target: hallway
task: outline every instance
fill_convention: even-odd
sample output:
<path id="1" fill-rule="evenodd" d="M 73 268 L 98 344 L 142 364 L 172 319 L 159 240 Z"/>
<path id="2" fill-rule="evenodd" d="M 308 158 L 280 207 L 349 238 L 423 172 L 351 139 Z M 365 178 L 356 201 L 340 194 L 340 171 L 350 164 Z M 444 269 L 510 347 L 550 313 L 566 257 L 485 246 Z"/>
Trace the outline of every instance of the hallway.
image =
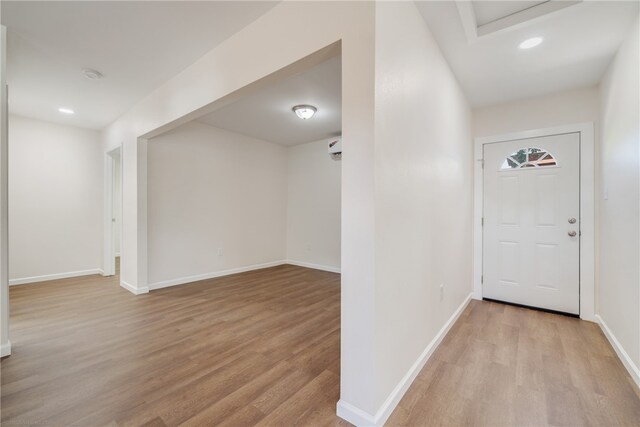
<path id="1" fill-rule="evenodd" d="M 434 425 L 516 426 L 593 426 L 640 425 L 640 396 L 633 382 L 597 324 L 569 317 L 490 302 L 472 301 L 465 312 L 454 326 L 405 395 L 386 424 L 395 426 Z"/>

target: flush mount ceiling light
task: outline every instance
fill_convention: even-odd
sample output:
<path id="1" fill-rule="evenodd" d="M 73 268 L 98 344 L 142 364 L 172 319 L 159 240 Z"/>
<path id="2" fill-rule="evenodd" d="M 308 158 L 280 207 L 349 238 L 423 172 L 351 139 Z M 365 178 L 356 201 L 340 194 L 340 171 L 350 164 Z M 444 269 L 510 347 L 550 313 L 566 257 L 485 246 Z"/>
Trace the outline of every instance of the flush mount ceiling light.
<path id="1" fill-rule="evenodd" d="M 84 72 L 85 77 L 86 77 L 91 80 L 98 80 L 102 78 L 103 76 L 103 74 L 96 70 L 90 69 L 85 69 Z"/>
<path id="2" fill-rule="evenodd" d="M 74 111 L 68 108 L 60 108 L 57 110 L 61 113 L 70 115 L 75 114 Z"/>
<path id="3" fill-rule="evenodd" d="M 299 118 L 305 120 L 309 119 L 313 117 L 317 110 L 317 108 L 313 106 L 309 105 L 297 105 L 292 108 L 292 109 Z"/>
<path id="4" fill-rule="evenodd" d="M 520 43 L 519 48 L 522 49 L 529 49 L 537 46 L 541 44 L 544 38 L 540 37 L 534 37 L 526 40 Z"/>

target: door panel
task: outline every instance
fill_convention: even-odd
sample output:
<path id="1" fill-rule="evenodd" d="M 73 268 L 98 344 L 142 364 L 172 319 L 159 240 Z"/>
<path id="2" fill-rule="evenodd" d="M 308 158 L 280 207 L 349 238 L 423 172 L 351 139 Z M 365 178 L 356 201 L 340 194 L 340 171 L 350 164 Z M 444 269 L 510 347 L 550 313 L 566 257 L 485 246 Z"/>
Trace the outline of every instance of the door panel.
<path id="1" fill-rule="evenodd" d="M 499 191 L 500 204 L 500 225 L 518 225 L 520 208 L 519 203 L 519 177 L 515 176 L 499 176 L 500 192 Z"/>
<path id="2" fill-rule="evenodd" d="M 574 133 L 489 144 L 484 145 L 483 256 L 483 296 L 487 298 L 570 313 L 579 315 L 579 158 L 580 142 L 578 133 Z M 576 218 L 576 223 L 570 223 L 570 218 Z"/>
<path id="3" fill-rule="evenodd" d="M 536 217 L 536 226 L 557 226 L 556 214 L 558 210 L 557 202 L 558 200 L 554 197 L 549 199 L 549 195 L 554 193 L 554 191 L 557 187 L 557 174 L 550 174 L 546 175 L 540 175 L 536 177 L 537 182 L 535 183 L 536 193 L 536 203 L 535 207 Z"/>

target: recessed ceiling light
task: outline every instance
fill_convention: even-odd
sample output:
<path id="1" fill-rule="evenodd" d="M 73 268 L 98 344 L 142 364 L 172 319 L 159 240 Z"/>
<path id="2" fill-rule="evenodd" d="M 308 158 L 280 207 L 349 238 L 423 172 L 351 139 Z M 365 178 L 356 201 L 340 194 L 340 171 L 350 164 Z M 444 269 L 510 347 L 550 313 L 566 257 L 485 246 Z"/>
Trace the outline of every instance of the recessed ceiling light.
<path id="1" fill-rule="evenodd" d="M 317 109 L 316 107 L 309 105 L 297 105 L 292 108 L 292 109 L 300 119 L 306 120 L 312 118 L 315 113 L 316 113 Z"/>
<path id="2" fill-rule="evenodd" d="M 522 49 L 529 49 L 537 46 L 541 44 L 544 38 L 540 37 L 534 37 L 526 40 L 520 43 L 519 48 Z"/>
<path id="3" fill-rule="evenodd" d="M 75 114 L 74 111 L 68 108 L 59 108 L 58 110 L 60 113 L 72 115 L 73 114 Z"/>
<path id="4" fill-rule="evenodd" d="M 84 71 L 84 75 L 89 79 L 94 80 L 98 80 L 102 78 L 103 76 L 103 74 L 96 70 L 90 69 L 85 69 Z"/>

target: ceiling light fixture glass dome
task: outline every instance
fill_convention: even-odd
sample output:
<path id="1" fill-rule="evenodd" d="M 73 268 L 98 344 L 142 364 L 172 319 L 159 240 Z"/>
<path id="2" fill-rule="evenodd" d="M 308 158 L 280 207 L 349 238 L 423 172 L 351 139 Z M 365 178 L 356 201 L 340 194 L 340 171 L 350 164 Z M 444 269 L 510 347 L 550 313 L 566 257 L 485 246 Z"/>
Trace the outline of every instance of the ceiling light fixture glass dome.
<path id="1" fill-rule="evenodd" d="M 317 111 L 317 108 L 311 105 L 297 105 L 292 108 L 292 109 L 299 118 L 305 120 L 312 118 Z"/>

